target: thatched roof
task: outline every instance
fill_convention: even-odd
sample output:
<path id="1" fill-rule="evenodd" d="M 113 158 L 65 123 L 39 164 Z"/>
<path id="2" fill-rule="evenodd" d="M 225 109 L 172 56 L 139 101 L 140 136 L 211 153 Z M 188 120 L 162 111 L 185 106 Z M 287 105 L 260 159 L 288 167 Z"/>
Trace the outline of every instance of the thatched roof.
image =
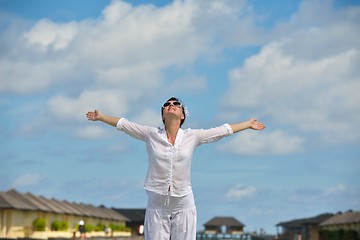
<path id="1" fill-rule="evenodd" d="M 209 221 L 204 224 L 205 227 L 220 227 L 226 225 L 224 226 L 233 227 L 244 227 L 244 224 L 239 221 L 233 217 L 214 217 Z"/>
<path id="2" fill-rule="evenodd" d="M 124 221 L 128 221 L 129 219 L 112 209 L 103 207 L 98 207 L 90 204 L 78 203 L 63 201 L 55 199 L 49 199 L 42 196 L 37 196 L 30 193 L 25 193 L 27 194 L 20 193 L 13 189 L 5 192 L 0 192 L 0 209 L 13 209 L 33 211 L 39 211 L 56 213 L 63 214 L 69 214 L 83 217 L 86 216 L 109 220 Z"/>
<path id="3" fill-rule="evenodd" d="M 345 224 L 360 223 L 360 211 L 354 211 L 354 212 L 350 210 L 351 211 L 349 211 L 345 213 L 339 213 L 333 216 L 320 224 L 320 226 L 324 226 L 339 225 Z"/>
<path id="4" fill-rule="evenodd" d="M 277 226 L 281 226 L 287 228 L 300 228 L 304 225 L 308 225 L 310 224 L 315 225 L 319 224 L 324 221 L 328 219 L 334 215 L 330 213 L 324 213 L 326 214 L 321 214 L 314 217 L 298 219 L 290 220 L 291 221 L 281 222 L 276 225 Z"/>
<path id="5" fill-rule="evenodd" d="M 145 215 L 146 209 L 140 208 L 129 209 L 117 208 L 113 208 L 113 210 L 117 211 L 117 212 L 126 217 L 132 222 L 143 222 L 145 218 Z"/>

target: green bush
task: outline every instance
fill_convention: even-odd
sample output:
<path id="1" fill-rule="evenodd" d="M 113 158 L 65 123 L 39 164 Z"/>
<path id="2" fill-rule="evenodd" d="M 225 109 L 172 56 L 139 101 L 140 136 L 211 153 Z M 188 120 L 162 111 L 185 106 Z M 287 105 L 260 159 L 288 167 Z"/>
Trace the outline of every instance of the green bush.
<path id="1" fill-rule="evenodd" d="M 95 227 L 94 226 L 89 224 L 85 224 L 85 230 L 86 232 L 90 232 L 94 231 Z"/>
<path id="2" fill-rule="evenodd" d="M 45 231 L 46 222 L 45 219 L 41 218 L 37 218 L 37 219 L 33 221 L 33 225 L 34 231 Z"/>
<path id="3" fill-rule="evenodd" d="M 61 226 L 61 230 L 63 231 L 67 231 L 69 227 L 68 222 L 62 222 Z"/>
<path id="4" fill-rule="evenodd" d="M 121 225 L 119 225 L 111 224 L 110 227 L 112 231 L 120 231 L 127 232 L 131 232 L 131 228 Z"/>
<path id="5" fill-rule="evenodd" d="M 51 229 L 55 231 L 64 231 L 68 230 L 68 224 L 67 222 L 59 221 L 54 221 L 51 226 Z"/>
<path id="6" fill-rule="evenodd" d="M 105 227 L 105 224 L 101 223 L 98 223 L 95 227 L 94 231 L 104 231 Z"/>
<path id="7" fill-rule="evenodd" d="M 360 240 L 360 235 L 357 231 L 351 230 L 345 230 L 342 229 L 338 230 L 332 230 L 334 231 L 324 230 L 319 232 L 319 239 L 322 240 Z"/>

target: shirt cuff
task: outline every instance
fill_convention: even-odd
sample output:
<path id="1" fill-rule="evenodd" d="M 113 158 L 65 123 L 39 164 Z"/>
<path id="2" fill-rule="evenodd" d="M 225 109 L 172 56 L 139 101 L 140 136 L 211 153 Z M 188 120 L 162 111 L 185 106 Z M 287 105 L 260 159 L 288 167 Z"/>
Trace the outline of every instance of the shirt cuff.
<path id="1" fill-rule="evenodd" d="M 231 127 L 231 126 L 227 123 L 223 125 L 226 127 L 228 134 L 228 135 L 232 135 L 233 133 L 233 131 Z"/>
<path id="2" fill-rule="evenodd" d="M 116 127 L 118 130 L 122 130 L 123 120 L 125 120 L 125 118 L 120 118 L 117 123 L 116 126 Z"/>

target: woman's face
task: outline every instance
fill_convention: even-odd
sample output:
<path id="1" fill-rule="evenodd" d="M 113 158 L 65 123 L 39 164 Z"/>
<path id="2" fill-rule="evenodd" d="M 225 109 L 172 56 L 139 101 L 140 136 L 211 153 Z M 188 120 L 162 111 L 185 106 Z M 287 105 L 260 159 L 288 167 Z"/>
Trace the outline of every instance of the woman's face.
<path id="1" fill-rule="evenodd" d="M 180 119 L 184 119 L 184 115 L 183 113 L 182 106 L 181 102 L 174 100 L 170 100 L 165 103 L 164 102 L 163 109 L 163 119 L 167 118 L 168 116 L 172 116 L 172 117 L 176 116 L 180 118 Z"/>

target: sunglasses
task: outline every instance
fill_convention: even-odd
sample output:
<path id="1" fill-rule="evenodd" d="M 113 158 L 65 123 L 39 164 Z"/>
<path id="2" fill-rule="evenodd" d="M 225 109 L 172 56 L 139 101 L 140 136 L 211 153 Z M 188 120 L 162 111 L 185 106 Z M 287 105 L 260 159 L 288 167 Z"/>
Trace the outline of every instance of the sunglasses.
<path id="1" fill-rule="evenodd" d="M 172 102 L 168 102 L 164 103 L 162 107 L 165 108 L 171 105 L 175 106 L 179 108 L 182 107 L 182 103 L 178 101 L 174 101 Z"/>

